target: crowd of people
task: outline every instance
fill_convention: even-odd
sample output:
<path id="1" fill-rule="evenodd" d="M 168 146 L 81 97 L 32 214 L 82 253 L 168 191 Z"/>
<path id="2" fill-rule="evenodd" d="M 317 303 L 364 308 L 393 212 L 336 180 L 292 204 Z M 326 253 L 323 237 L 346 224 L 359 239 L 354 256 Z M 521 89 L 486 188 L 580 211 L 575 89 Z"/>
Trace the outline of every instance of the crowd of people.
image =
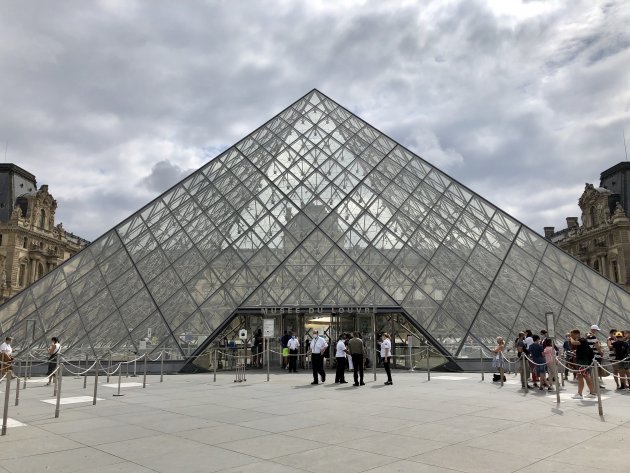
<path id="1" fill-rule="evenodd" d="M 512 346 L 517 355 L 517 370 L 522 374 L 522 388 L 552 391 L 556 376 L 564 376 L 565 381 L 571 372 L 578 385 L 577 393 L 571 396 L 575 399 L 596 398 L 595 382 L 600 388 L 605 389 L 601 382 L 602 378 L 612 374 L 618 390 L 630 389 L 630 330 L 622 331 L 612 328 L 604 346 L 597 337 L 600 332 L 599 325 L 592 325 L 587 333 L 583 335 L 578 328 L 566 333 L 562 346 L 548 337 L 546 330 L 541 330 L 539 335 L 529 330 L 520 331 Z M 505 355 L 506 343 L 502 337 L 497 337 L 493 353 L 493 367 L 499 372 L 494 381 L 504 380 L 508 361 Z M 597 361 L 597 376 L 592 376 L 592 367 Z M 584 387 L 588 388 L 588 394 L 584 394 Z M 532 385 L 528 384 L 531 375 Z M 526 357 L 524 364 L 522 358 Z"/>

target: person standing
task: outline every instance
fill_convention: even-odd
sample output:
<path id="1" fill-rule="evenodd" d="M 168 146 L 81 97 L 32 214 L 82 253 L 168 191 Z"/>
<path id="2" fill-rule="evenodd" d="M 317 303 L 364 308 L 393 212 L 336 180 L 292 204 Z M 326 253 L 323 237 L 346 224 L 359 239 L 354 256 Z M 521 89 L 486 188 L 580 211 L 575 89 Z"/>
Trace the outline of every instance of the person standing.
<path id="1" fill-rule="evenodd" d="M 391 357 L 392 357 L 390 336 L 386 331 L 382 335 L 382 340 L 380 346 L 380 353 L 383 365 L 387 375 L 388 380 L 383 384 L 388 385 L 393 385 L 390 365 Z"/>
<path id="2" fill-rule="evenodd" d="M 498 382 L 501 382 L 502 380 L 505 381 L 504 371 L 503 356 L 503 352 L 505 348 L 505 342 L 502 336 L 497 336 L 496 341 L 497 345 L 495 347 L 492 351 L 494 354 L 493 358 L 492 365 L 494 369 L 498 370 L 499 374 Z"/>
<path id="3" fill-rule="evenodd" d="M 589 389 L 589 394 L 585 396 L 588 398 L 593 398 L 597 397 L 594 393 L 593 382 L 590 375 L 590 368 L 594 356 L 594 352 L 589 345 L 587 339 L 582 337 L 579 330 L 575 329 L 571 331 L 571 337 L 569 341 L 570 345 L 575 349 L 575 364 L 578 370 L 577 376 L 578 382 L 578 392 L 571 397 L 574 399 L 583 399 L 583 391 L 585 382 Z"/>
<path id="4" fill-rule="evenodd" d="M 287 343 L 287 346 L 289 350 L 289 373 L 297 373 L 297 368 L 296 370 L 297 362 L 298 352 L 300 345 L 298 339 L 292 333 L 291 337 Z"/>
<path id="5" fill-rule="evenodd" d="M 341 334 L 336 345 L 336 368 L 335 383 L 344 384 L 348 382 L 345 379 L 346 355 L 347 351 L 345 343 L 345 335 Z"/>
<path id="6" fill-rule="evenodd" d="M 348 347 L 352 360 L 353 366 L 354 386 L 362 386 L 366 384 L 363 382 L 364 372 L 364 360 L 365 348 L 362 340 L 358 332 L 353 332 L 353 338 L 349 340 Z"/>
<path id="7" fill-rule="evenodd" d="M 605 389 L 602 383 L 602 379 L 601 379 L 604 374 L 603 368 L 601 367 L 603 360 L 603 354 L 600 343 L 597 338 L 597 335 L 600 331 L 599 326 L 595 324 L 591 326 L 590 332 L 586 336 L 588 344 L 593 351 L 595 360 L 598 364 L 598 379 L 593 380 L 593 382 L 598 382 L 601 389 Z"/>
<path id="8" fill-rule="evenodd" d="M 314 337 L 311 341 L 310 345 L 311 361 L 314 381 L 310 384 L 317 385 L 318 383 L 318 373 L 321 377 L 322 384 L 325 382 L 326 375 L 324 370 L 323 359 L 324 353 L 328 345 L 327 344 L 324 338 L 319 336 L 318 329 L 313 332 Z"/>
<path id="9" fill-rule="evenodd" d="M 49 356 L 47 373 L 48 381 L 47 385 L 50 385 L 52 377 L 56 376 L 53 374 L 57 367 L 57 361 L 58 355 L 60 351 L 60 343 L 58 337 L 51 337 L 51 344 L 48 348 L 48 352 Z"/>
<path id="10" fill-rule="evenodd" d="M 282 354 L 282 363 L 281 365 L 282 369 L 288 369 L 288 359 L 289 355 L 288 342 L 290 340 L 290 336 L 288 332 L 289 331 L 284 331 L 284 333 L 280 340 L 281 344 Z"/>
<path id="11" fill-rule="evenodd" d="M 7 336 L 2 344 L 0 344 L 0 378 L 8 372 L 8 371 L 12 370 L 12 363 L 14 359 L 12 355 L 12 349 L 11 344 L 13 340 L 12 337 Z"/>

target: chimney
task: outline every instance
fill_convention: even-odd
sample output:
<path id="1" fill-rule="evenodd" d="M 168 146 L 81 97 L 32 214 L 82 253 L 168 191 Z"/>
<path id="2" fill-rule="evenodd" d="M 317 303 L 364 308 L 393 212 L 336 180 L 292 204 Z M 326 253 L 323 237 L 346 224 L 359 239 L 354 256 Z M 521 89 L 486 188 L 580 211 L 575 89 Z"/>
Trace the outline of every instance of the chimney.
<path id="1" fill-rule="evenodd" d="M 578 217 L 568 217 L 566 218 L 567 226 L 570 229 L 578 227 Z"/>
<path id="2" fill-rule="evenodd" d="M 544 234 L 546 239 L 550 239 L 553 235 L 555 231 L 555 227 L 544 227 Z"/>

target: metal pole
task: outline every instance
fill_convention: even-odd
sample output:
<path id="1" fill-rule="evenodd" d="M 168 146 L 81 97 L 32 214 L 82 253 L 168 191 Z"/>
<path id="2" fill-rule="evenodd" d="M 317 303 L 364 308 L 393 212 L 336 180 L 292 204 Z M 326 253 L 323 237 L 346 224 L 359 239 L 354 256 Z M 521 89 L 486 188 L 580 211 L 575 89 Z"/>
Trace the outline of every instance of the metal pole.
<path id="1" fill-rule="evenodd" d="M 18 406 L 19 404 L 20 383 L 20 378 L 16 376 L 17 383 L 16 384 L 16 391 L 15 402 L 15 406 Z"/>
<path id="2" fill-rule="evenodd" d="M 94 389 L 93 394 L 93 405 L 96 405 L 97 397 L 98 382 L 100 363 L 97 357 L 96 363 L 99 364 L 99 368 L 95 367 Z"/>
<path id="3" fill-rule="evenodd" d="M 484 372 L 483 353 L 483 349 L 484 348 L 480 347 L 480 363 L 481 375 L 481 379 L 483 382 L 485 378 L 484 376 Z"/>
<path id="4" fill-rule="evenodd" d="M 112 353 L 110 350 L 109 355 L 108 368 L 106 373 L 107 377 L 107 383 L 111 382 L 110 381 L 110 376 L 112 361 Z"/>
<path id="5" fill-rule="evenodd" d="M 376 325 L 375 314 L 373 311 L 371 316 L 372 328 L 372 332 L 373 344 L 372 342 L 373 348 L 373 357 L 372 364 L 373 378 L 375 382 L 377 378 L 376 371 L 376 361 L 379 354 L 376 353 Z"/>
<path id="6" fill-rule="evenodd" d="M 555 380 L 556 398 L 557 404 L 560 404 L 560 396 L 559 375 L 559 371 L 557 361 L 554 357 L 554 363 L 553 368 Z"/>
<path id="7" fill-rule="evenodd" d="M 143 388 L 146 388 L 146 384 L 147 368 L 147 353 L 145 353 L 144 356 L 144 364 L 143 371 L 144 369 L 143 378 Z"/>
<path id="8" fill-rule="evenodd" d="M 112 395 L 118 397 L 120 396 L 123 396 L 120 391 L 121 390 L 121 386 L 122 368 L 122 364 L 119 364 L 118 371 L 119 375 L 118 376 L 118 381 L 117 394 Z"/>
<path id="9" fill-rule="evenodd" d="M 213 381 L 216 382 L 217 370 L 217 350 L 215 347 L 214 352 L 214 376 Z"/>
<path id="10" fill-rule="evenodd" d="M 57 393 L 56 395 L 56 399 L 55 418 L 59 418 L 59 410 L 61 394 L 62 375 L 63 369 L 63 364 L 60 364 L 56 376 L 58 379 L 56 386 Z"/>
<path id="11" fill-rule="evenodd" d="M 426 353 L 426 358 L 427 376 L 427 381 L 430 381 L 430 358 L 429 349 L 427 346 Z"/>
<path id="12" fill-rule="evenodd" d="M 164 382 L 163 381 L 163 375 L 164 357 L 164 350 L 162 350 L 161 355 L 160 375 L 160 383 Z"/>
<path id="13" fill-rule="evenodd" d="M 129 354 L 128 351 L 125 355 L 125 360 L 126 372 L 126 376 L 124 377 L 128 378 L 129 376 Z"/>
<path id="14" fill-rule="evenodd" d="M 28 375 L 29 366 L 28 361 L 28 357 L 25 363 L 25 367 L 23 375 L 23 389 L 26 389 L 26 382 Z M 19 384 L 19 381 L 18 382 Z"/>
<path id="15" fill-rule="evenodd" d="M 134 359 L 134 364 L 133 373 L 132 377 L 137 377 L 137 359 Z"/>
<path id="16" fill-rule="evenodd" d="M 59 368 L 60 364 L 60 360 L 59 353 L 57 353 L 56 360 L 56 369 L 53 375 L 53 387 L 54 385 L 53 392 L 53 396 L 57 396 L 58 386 Z"/>
<path id="17" fill-rule="evenodd" d="M 267 382 L 269 382 L 270 378 L 270 342 L 268 337 L 265 337 L 264 341 L 266 342 L 266 353 L 267 361 Z"/>
<path id="18" fill-rule="evenodd" d="M 87 376 L 89 361 L 88 355 L 86 352 L 85 358 L 86 357 L 85 362 L 86 360 L 86 365 L 84 374 L 83 375 L 84 380 L 83 387 L 85 390 L 87 386 Z"/>
<path id="19" fill-rule="evenodd" d="M 3 419 L 1 433 L 2 436 L 6 435 L 7 424 L 8 420 L 8 410 L 10 395 L 10 387 L 12 376 L 12 372 L 8 371 L 6 375 L 6 382 L 5 395 L 3 415 Z"/>
<path id="20" fill-rule="evenodd" d="M 598 362 L 594 358 L 593 363 L 591 370 L 591 374 L 592 382 L 596 392 L 598 403 L 598 412 L 600 416 L 603 416 L 603 408 L 601 398 L 601 392 L 599 387 L 598 368 Z"/>
<path id="21" fill-rule="evenodd" d="M 528 389 L 528 382 L 526 366 L 526 358 L 524 353 L 522 353 L 521 356 L 521 378 L 522 386 L 525 390 L 527 393 Z"/>

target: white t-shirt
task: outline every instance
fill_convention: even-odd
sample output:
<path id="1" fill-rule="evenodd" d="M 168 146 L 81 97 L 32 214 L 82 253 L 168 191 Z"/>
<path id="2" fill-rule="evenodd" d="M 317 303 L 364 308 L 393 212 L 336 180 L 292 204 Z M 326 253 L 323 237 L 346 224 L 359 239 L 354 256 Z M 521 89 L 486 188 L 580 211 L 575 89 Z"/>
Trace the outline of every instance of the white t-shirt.
<path id="1" fill-rule="evenodd" d="M 318 337 L 312 339 L 310 346 L 311 346 L 311 350 L 313 354 L 323 354 L 327 346 L 327 344 L 324 338 L 318 336 Z"/>
<path id="2" fill-rule="evenodd" d="M 380 353 L 382 358 L 389 357 L 391 356 L 391 341 L 384 337 L 381 343 L 381 351 Z"/>
<path id="3" fill-rule="evenodd" d="M 532 337 L 527 337 L 524 339 L 524 343 L 526 344 L 527 349 L 529 349 L 529 348 L 534 342 Z"/>
<path id="4" fill-rule="evenodd" d="M 343 340 L 339 340 L 336 346 L 336 357 L 339 358 L 344 358 L 346 355 L 345 349 L 347 349 Z"/>
<path id="5" fill-rule="evenodd" d="M 296 338 L 292 338 L 288 341 L 287 346 L 290 350 L 297 350 L 300 345 L 298 340 Z"/>
<path id="6" fill-rule="evenodd" d="M 0 351 L 1 353 L 5 353 L 6 355 L 11 356 L 12 352 L 12 347 L 8 344 L 5 342 L 3 342 L 0 346 Z"/>

